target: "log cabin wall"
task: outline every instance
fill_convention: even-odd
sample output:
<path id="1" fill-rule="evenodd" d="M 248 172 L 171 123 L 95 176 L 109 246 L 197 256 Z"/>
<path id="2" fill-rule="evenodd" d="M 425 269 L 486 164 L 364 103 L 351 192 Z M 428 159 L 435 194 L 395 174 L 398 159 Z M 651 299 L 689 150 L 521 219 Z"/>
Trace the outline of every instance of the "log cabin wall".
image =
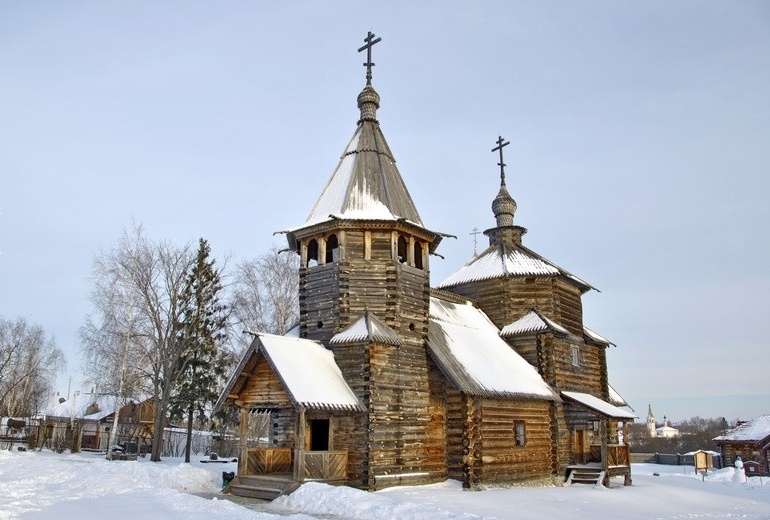
<path id="1" fill-rule="evenodd" d="M 452 292 L 475 300 L 498 328 L 502 328 L 520 318 L 534 308 L 563 326 L 574 334 L 582 337 L 583 331 L 581 291 L 576 286 L 559 277 L 553 276 L 540 276 L 536 277 L 516 276 L 518 277 L 499 278 L 476 281 L 454 286 L 448 289 Z"/>
<path id="2" fill-rule="evenodd" d="M 366 490 L 369 486 L 369 440 L 370 427 L 368 414 L 365 412 L 352 415 L 337 417 L 334 422 L 335 449 L 344 449 L 348 451 L 348 485 Z M 366 407 L 370 401 L 370 374 L 369 345 L 364 342 L 352 344 L 334 345 L 333 350 L 337 364 L 351 389 Z"/>
<path id="3" fill-rule="evenodd" d="M 481 458 L 481 469 L 480 480 L 485 483 L 500 483 L 550 477 L 552 471 L 553 463 L 550 402 L 542 400 L 522 400 L 491 398 L 482 398 L 481 402 L 480 421 L 478 427 L 483 441 L 474 458 Z M 517 432 L 517 427 L 523 428 Z"/>
<path id="4" fill-rule="evenodd" d="M 607 395 L 603 385 L 604 359 L 604 349 L 593 344 L 586 343 L 582 338 L 573 336 L 564 337 L 551 334 L 544 334 L 541 340 L 552 362 L 546 381 L 558 391 L 572 390 L 591 394 L 606 399 Z"/>

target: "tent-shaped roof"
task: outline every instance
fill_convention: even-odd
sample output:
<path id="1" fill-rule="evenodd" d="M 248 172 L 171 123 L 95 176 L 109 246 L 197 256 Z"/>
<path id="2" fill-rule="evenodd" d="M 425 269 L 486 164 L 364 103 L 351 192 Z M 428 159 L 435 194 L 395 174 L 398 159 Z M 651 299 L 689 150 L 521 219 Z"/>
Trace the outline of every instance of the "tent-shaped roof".
<path id="1" fill-rule="evenodd" d="M 426 229 L 397 167 L 392 153 L 376 118 L 376 111 L 380 105 L 380 97 L 371 85 L 367 84 L 357 98 L 361 116 L 355 131 L 330 178 L 302 226 L 286 231 L 290 248 L 296 249 L 296 231 L 320 224 L 339 220 L 407 222 L 434 235 L 430 247 L 433 252 L 443 236 Z"/>
<path id="2" fill-rule="evenodd" d="M 627 421 L 637 418 L 634 414 L 615 406 L 599 398 L 592 395 L 580 392 L 568 391 L 562 391 L 561 395 L 569 400 L 578 404 L 588 409 L 597 414 L 607 418 Z"/>
<path id="3" fill-rule="evenodd" d="M 296 408 L 354 411 L 364 410 L 358 399 L 345 381 L 334 359 L 333 353 L 325 348 L 318 342 L 295 337 L 279 336 L 268 334 L 257 334 L 215 406 L 215 411 L 221 407 L 232 393 L 240 391 L 249 379 L 249 367 L 253 367 L 261 356 L 265 358 L 283 385 Z"/>
<path id="4" fill-rule="evenodd" d="M 554 321 L 546 317 L 535 309 L 533 309 L 522 317 L 503 328 L 500 333 L 501 337 L 509 337 L 536 332 L 541 332 L 550 331 L 562 334 L 569 334 L 568 330 Z"/>
<path id="5" fill-rule="evenodd" d="M 330 341 L 331 344 L 342 344 L 366 341 L 371 341 L 391 345 L 403 345 L 403 340 L 394 330 L 379 320 L 371 313 L 367 311 L 349 327 L 332 337 Z"/>
<path id="6" fill-rule="evenodd" d="M 530 398 L 560 400 L 556 394 L 532 366 L 510 347 L 499 335 L 499 331 L 484 313 L 470 303 L 455 303 L 432 296 L 430 300 L 430 317 L 428 331 L 428 345 L 430 353 L 441 370 L 458 389 L 471 395 L 484 396 Z"/>
<path id="7" fill-rule="evenodd" d="M 437 288 L 446 288 L 466 283 L 484 280 L 517 276 L 563 276 L 579 286 L 583 292 L 593 288 L 591 285 L 527 248 L 519 244 L 497 244 L 489 247 L 439 284 Z"/>
<path id="8" fill-rule="evenodd" d="M 733 429 L 721 436 L 714 438 L 717 443 L 725 441 L 754 442 L 759 442 L 770 438 L 770 415 L 761 415 L 761 416 L 740 424 Z"/>

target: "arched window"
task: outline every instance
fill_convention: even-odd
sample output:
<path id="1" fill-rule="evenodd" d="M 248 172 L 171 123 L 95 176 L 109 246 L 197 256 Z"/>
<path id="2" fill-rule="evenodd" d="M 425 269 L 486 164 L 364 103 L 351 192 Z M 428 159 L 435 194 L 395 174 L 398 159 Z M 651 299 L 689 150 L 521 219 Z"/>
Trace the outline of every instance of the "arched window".
<path id="1" fill-rule="evenodd" d="M 335 253 L 338 253 L 339 243 L 336 235 L 332 234 L 327 238 L 326 245 L 326 254 L 325 263 L 331 263 L 335 261 Z"/>
<path id="2" fill-rule="evenodd" d="M 423 245 L 419 242 L 414 242 L 414 263 L 416 268 L 420 269 L 424 269 L 423 262 Z"/>
<path id="3" fill-rule="evenodd" d="M 318 253 L 319 249 L 317 240 L 313 239 L 308 243 L 307 254 L 307 266 L 310 267 L 318 264 Z"/>
<path id="4" fill-rule="evenodd" d="M 408 248 L 406 239 L 402 236 L 399 236 L 397 244 L 397 258 L 400 263 L 407 263 L 407 254 Z"/>

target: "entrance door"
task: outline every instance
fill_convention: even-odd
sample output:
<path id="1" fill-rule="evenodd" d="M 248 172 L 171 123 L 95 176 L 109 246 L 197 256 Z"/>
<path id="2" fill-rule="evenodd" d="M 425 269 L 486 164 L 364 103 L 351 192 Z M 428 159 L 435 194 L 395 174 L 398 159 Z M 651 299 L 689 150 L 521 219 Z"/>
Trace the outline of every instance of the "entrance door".
<path id="1" fill-rule="evenodd" d="M 587 439 L 587 434 L 586 430 L 573 430 L 573 453 L 574 459 L 577 464 L 586 464 Z"/>
<path id="2" fill-rule="evenodd" d="M 309 421 L 310 439 L 310 451 L 327 451 L 330 449 L 329 442 L 329 433 L 330 423 L 329 419 L 313 419 Z"/>

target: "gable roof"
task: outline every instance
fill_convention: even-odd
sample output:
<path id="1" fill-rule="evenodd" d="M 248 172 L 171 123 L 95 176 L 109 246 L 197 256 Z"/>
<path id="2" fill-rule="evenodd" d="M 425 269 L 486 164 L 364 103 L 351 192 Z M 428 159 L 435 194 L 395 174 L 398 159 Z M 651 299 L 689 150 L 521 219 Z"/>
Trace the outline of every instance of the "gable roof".
<path id="1" fill-rule="evenodd" d="M 437 288 L 444 288 L 477 281 L 518 276 L 563 276 L 579 287 L 584 292 L 595 288 L 586 282 L 538 254 L 519 244 L 509 245 L 498 244 L 491 246 L 471 260 L 439 284 Z"/>
<path id="2" fill-rule="evenodd" d="M 550 331 L 568 335 L 570 334 L 568 330 L 553 320 L 546 317 L 535 309 L 532 310 L 517 320 L 503 327 L 500 333 L 500 337 L 509 337 L 536 332 L 541 332 Z"/>
<path id="3" fill-rule="evenodd" d="M 334 335 L 329 342 L 332 344 L 341 344 L 371 341 L 389 345 L 403 345 L 404 343 L 401 337 L 390 327 L 385 324 L 368 311 L 367 311 L 346 329 Z"/>
<path id="4" fill-rule="evenodd" d="M 470 303 L 459 304 L 432 296 L 430 300 L 430 316 L 428 330 L 428 346 L 430 354 L 445 376 L 460 390 L 473 396 L 512 397 L 536 399 L 559 400 L 557 395 L 532 366 L 510 347 L 499 335 L 499 331 L 484 313 Z"/>
<path id="5" fill-rule="evenodd" d="M 254 367 L 261 356 L 265 359 L 282 383 L 292 402 L 297 408 L 354 411 L 360 411 L 364 409 L 356 396 L 345 381 L 334 359 L 333 353 L 315 341 L 294 337 L 265 334 L 256 334 L 254 340 L 243 356 L 239 365 L 218 400 L 214 409 L 218 410 L 230 397 L 231 393 L 240 391 L 249 380 L 248 367 Z"/>
<path id="6" fill-rule="evenodd" d="M 712 439 L 718 443 L 726 441 L 753 442 L 759 442 L 764 440 L 770 438 L 770 415 L 761 415 L 749 421 L 740 424 L 723 435 L 716 437 Z"/>

